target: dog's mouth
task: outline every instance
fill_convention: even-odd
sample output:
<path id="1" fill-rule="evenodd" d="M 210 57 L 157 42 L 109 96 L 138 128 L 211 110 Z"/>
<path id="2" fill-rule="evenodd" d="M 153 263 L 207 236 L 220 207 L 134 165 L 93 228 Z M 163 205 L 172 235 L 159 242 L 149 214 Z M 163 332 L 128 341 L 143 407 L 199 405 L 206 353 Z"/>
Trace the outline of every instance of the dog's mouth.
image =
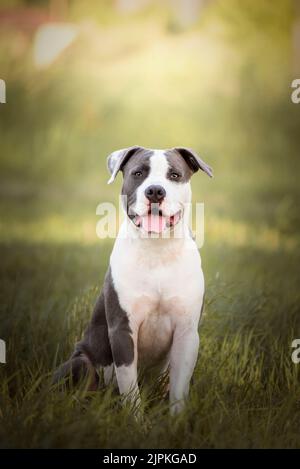
<path id="1" fill-rule="evenodd" d="M 143 229 L 146 233 L 155 233 L 159 234 L 163 232 L 167 229 L 172 229 L 180 220 L 182 216 L 182 211 L 180 210 L 172 215 L 169 216 L 164 214 L 162 210 L 155 207 L 151 207 L 145 215 L 141 215 L 135 214 L 129 215 L 129 217 L 137 228 Z"/>

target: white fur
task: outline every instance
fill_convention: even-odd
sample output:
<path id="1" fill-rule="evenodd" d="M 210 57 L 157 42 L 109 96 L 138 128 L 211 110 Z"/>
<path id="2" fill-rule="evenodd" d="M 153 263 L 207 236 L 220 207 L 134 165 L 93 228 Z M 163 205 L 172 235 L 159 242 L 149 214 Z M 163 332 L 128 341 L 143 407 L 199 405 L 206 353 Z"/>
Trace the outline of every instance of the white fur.
<path id="1" fill-rule="evenodd" d="M 121 228 L 112 252 L 110 262 L 114 285 L 118 295 L 121 307 L 127 312 L 135 346 L 134 362 L 129 366 L 116 367 L 116 374 L 120 393 L 127 393 L 134 390 L 134 395 L 138 394 L 137 377 L 137 367 L 141 362 L 150 365 L 160 361 L 164 369 L 170 363 L 170 395 L 171 409 L 173 413 L 180 411 L 187 396 L 190 381 L 196 361 L 199 342 L 198 327 L 204 292 L 204 282 L 200 256 L 196 244 L 189 235 L 186 228 L 183 238 L 175 239 L 144 239 L 136 234 L 140 231 L 129 221 L 125 221 Z M 185 206 L 191 199 L 190 183 L 177 183 L 166 178 L 168 163 L 163 153 L 156 149 L 150 160 L 151 169 L 149 175 L 137 190 L 136 213 L 144 214 L 146 203 L 144 191 L 149 184 L 160 184 L 166 189 L 166 199 L 162 208 L 172 214 Z M 186 214 L 181 223 L 186 224 Z"/>

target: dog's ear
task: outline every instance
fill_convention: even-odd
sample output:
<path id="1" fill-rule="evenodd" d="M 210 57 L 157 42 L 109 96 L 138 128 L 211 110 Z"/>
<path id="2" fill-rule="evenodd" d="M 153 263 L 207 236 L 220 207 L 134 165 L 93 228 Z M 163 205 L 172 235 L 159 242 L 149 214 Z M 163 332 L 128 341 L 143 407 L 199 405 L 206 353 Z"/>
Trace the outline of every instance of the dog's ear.
<path id="1" fill-rule="evenodd" d="M 213 175 L 212 168 L 205 163 L 199 156 L 196 152 L 189 148 L 181 147 L 176 147 L 172 149 L 176 151 L 185 159 L 186 162 L 193 171 L 193 172 L 197 172 L 200 169 L 205 172 L 208 176 L 213 177 Z"/>
<path id="2" fill-rule="evenodd" d="M 133 154 L 137 151 L 142 149 L 142 147 L 136 145 L 131 147 L 119 150 L 116 151 L 110 154 L 107 159 L 107 166 L 111 176 L 108 182 L 108 184 L 112 183 L 115 179 L 118 173 Z"/>

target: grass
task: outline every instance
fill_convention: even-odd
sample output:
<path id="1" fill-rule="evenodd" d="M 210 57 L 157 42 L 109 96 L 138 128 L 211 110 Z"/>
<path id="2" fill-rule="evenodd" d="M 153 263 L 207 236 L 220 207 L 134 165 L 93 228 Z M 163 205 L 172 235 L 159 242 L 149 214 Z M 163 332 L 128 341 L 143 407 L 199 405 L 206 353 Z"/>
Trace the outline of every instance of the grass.
<path id="1" fill-rule="evenodd" d="M 188 31 L 175 34 L 166 27 L 166 15 L 157 16 L 157 12 L 114 20 L 107 12 L 104 28 L 93 24 L 61 59 L 46 71 L 34 68 L 31 58 L 32 42 L 21 37 L 14 42 L 6 30 L 1 42 L 0 69 L 7 83 L 8 102 L 0 108 L 1 183 L 0 188 L 0 337 L 7 342 L 7 365 L 0 364 L 0 447 L 190 448 L 269 447 L 295 448 L 300 446 L 300 368 L 291 361 L 291 340 L 300 337 L 299 251 L 299 109 L 290 102 L 289 36 L 292 22 L 288 2 L 248 2 L 249 15 L 238 9 L 238 1 L 212 4 L 196 26 Z M 50 386 L 49 379 L 55 366 L 67 357 L 87 324 L 107 267 L 112 242 L 96 238 L 96 205 L 102 201 L 116 201 L 121 180 L 112 187 L 106 185 L 105 157 L 111 150 L 135 143 L 156 147 L 179 145 L 194 146 L 214 168 L 215 177 L 212 181 L 199 173 L 193 179 L 193 199 L 205 202 L 205 242 L 201 252 L 206 282 L 205 310 L 200 329 L 201 348 L 187 407 L 182 416 L 171 418 L 159 384 L 143 390 L 146 419 L 143 424 L 136 422 L 112 389 L 89 393 L 83 388 L 63 392 Z"/>

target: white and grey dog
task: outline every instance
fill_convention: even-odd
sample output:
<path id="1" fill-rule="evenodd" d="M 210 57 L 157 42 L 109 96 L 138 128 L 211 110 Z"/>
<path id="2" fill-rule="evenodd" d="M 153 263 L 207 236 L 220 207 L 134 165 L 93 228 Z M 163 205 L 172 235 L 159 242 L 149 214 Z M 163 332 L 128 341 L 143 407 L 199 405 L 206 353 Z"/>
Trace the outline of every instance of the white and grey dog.
<path id="1" fill-rule="evenodd" d="M 212 177 L 212 170 L 195 152 L 186 148 L 174 148 L 167 150 L 154 150 L 136 146 L 114 152 L 108 158 L 108 168 L 111 174 L 109 183 L 113 181 L 120 170 L 123 174 L 122 194 L 126 201 L 124 205 L 126 216 L 114 245 L 102 291 L 96 303 L 92 317 L 83 339 L 77 344 L 71 358 L 58 369 L 54 381 L 71 374 L 75 381 L 88 372 L 92 390 L 97 387 L 99 368 L 103 367 L 105 384 L 116 378 L 119 390 L 127 398 L 139 403 L 138 371 L 141 365 L 145 371 L 154 367 L 162 372 L 169 370 L 169 388 L 171 412 L 176 413 L 182 409 L 189 390 L 189 386 L 197 358 L 199 345 L 198 326 L 201 313 L 204 293 L 204 281 L 199 252 L 188 225 L 191 196 L 190 177 L 200 169 Z"/>

